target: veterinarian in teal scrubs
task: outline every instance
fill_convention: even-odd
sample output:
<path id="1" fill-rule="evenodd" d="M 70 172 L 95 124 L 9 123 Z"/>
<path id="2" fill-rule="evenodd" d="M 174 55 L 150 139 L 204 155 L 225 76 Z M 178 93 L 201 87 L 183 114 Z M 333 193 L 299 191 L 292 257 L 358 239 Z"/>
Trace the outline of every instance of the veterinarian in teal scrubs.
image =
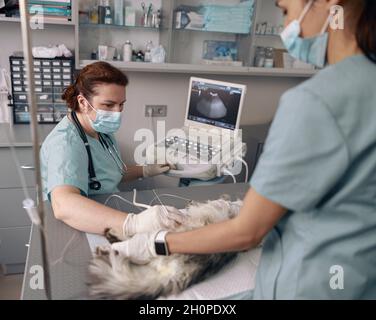
<path id="1" fill-rule="evenodd" d="M 159 206 L 155 206 L 139 214 L 127 213 L 110 208 L 88 198 L 88 196 L 99 194 L 111 194 L 118 191 L 118 184 L 122 181 L 127 182 L 140 178 L 156 176 L 170 169 L 169 165 L 152 164 L 144 166 L 126 166 L 122 160 L 115 136 L 116 131 L 120 128 L 123 110 L 126 99 L 126 86 L 128 82 L 127 76 L 107 62 L 97 62 L 87 66 L 81 70 L 74 83 L 65 90 L 63 97 L 70 110 L 69 114 L 54 128 L 45 140 L 41 149 L 41 170 L 44 199 L 50 200 L 55 217 L 72 227 L 81 231 L 93 233 L 103 234 L 106 229 L 113 229 L 120 238 L 139 232 L 152 231 L 163 226 L 167 227 L 175 224 L 174 220 L 180 221 L 180 216 L 175 215 L 168 210 L 168 214 Z"/>
<path id="2" fill-rule="evenodd" d="M 286 15 L 286 28 L 282 35 L 283 41 L 292 56 L 322 68 L 327 63 L 327 67 L 312 78 L 283 95 L 267 139 L 264 151 L 250 182 L 251 188 L 246 196 L 239 216 L 229 221 L 184 233 L 167 233 L 165 240 L 169 253 L 207 253 L 243 250 L 253 248 L 264 239 L 261 260 L 258 267 L 254 292 L 247 297 L 258 299 L 376 299 L 376 92 L 375 88 L 376 70 L 376 2 L 372 0 L 353 1 L 347 0 L 279 0 L 278 4 Z M 142 253 L 145 261 L 156 255 L 154 244 L 155 233 L 137 235 L 131 240 L 113 246 L 124 255 L 137 260 Z M 345 16 L 345 30 L 328 27 L 330 9 L 334 5 L 343 5 Z"/>

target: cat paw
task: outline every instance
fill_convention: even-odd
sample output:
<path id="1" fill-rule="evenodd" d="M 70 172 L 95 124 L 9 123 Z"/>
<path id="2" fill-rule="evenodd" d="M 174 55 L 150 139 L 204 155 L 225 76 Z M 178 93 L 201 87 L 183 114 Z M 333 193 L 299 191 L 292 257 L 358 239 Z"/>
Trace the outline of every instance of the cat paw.
<path id="1" fill-rule="evenodd" d="M 126 238 L 119 234 L 113 229 L 106 229 L 104 233 L 104 234 L 106 238 L 111 244 L 113 243 L 120 242 L 126 240 Z"/>
<path id="2" fill-rule="evenodd" d="M 111 251 L 111 246 L 107 245 L 102 245 L 104 246 L 100 246 L 96 247 L 96 255 L 99 256 L 109 256 Z"/>

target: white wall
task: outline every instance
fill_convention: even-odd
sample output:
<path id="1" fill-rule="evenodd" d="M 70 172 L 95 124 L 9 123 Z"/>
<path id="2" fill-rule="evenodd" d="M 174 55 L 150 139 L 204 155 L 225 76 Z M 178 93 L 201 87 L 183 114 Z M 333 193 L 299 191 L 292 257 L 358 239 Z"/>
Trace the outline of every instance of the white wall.
<path id="1" fill-rule="evenodd" d="M 15 51 L 22 51 L 22 42 L 20 24 L 15 22 L 0 22 L 0 66 L 4 68 L 5 66 L 9 71 L 9 56 Z M 47 25 L 44 30 L 32 30 L 32 42 L 34 46 L 65 43 L 70 49 L 74 48 L 74 26 Z"/>
<path id="2" fill-rule="evenodd" d="M 183 125 L 185 114 L 189 80 L 190 75 L 170 74 L 160 74 L 128 73 L 130 83 L 127 89 L 127 101 L 124 116 L 123 124 L 118 135 L 119 140 L 122 146 L 123 155 L 128 161 L 133 162 L 133 153 L 128 150 L 133 150 L 136 145 L 133 141 L 133 136 L 136 130 L 140 128 L 151 128 L 150 118 L 144 118 L 144 104 L 166 104 L 168 107 L 168 116 L 166 119 L 166 126 L 168 130 L 174 127 L 179 127 Z M 209 76 L 210 78 L 238 83 L 246 84 L 248 89 L 242 116 L 241 124 L 245 125 L 266 123 L 271 121 L 276 110 L 281 94 L 290 88 L 300 83 L 301 79 L 291 78 L 251 77 L 219 76 Z M 208 77 L 208 75 L 194 75 L 197 76 Z"/>
<path id="3" fill-rule="evenodd" d="M 182 126 L 184 119 L 188 87 L 189 77 L 199 75 L 155 73 L 133 73 L 128 74 L 130 83 L 127 89 L 127 102 L 122 126 L 118 134 L 119 142 L 124 159 L 129 163 L 133 163 L 133 151 L 136 145 L 133 138 L 136 129 L 150 127 L 150 119 L 144 117 L 144 104 L 168 104 L 168 115 L 166 119 L 167 129 Z M 259 124 L 271 121 L 276 110 L 280 96 L 287 90 L 305 80 L 300 78 L 272 77 L 217 76 L 200 75 L 203 77 L 209 77 L 215 79 L 246 84 L 248 88 L 241 124 Z M 14 51 L 22 50 L 20 29 L 19 24 L 0 22 L 0 66 L 9 69 L 9 62 L 8 58 Z M 70 49 L 74 49 L 74 28 L 66 26 L 47 26 L 47 30 L 39 30 L 33 31 L 33 45 L 41 45 L 65 43 Z"/>

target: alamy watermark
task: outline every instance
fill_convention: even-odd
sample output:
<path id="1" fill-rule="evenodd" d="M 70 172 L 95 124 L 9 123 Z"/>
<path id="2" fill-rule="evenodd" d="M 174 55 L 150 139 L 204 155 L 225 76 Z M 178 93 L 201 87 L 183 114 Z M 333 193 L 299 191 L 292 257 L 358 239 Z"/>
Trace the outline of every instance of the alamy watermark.
<path id="1" fill-rule="evenodd" d="M 329 272 L 330 276 L 329 285 L 332 290 L 344 290 L 344 270 L 342 266 L 338 265 L 334 265 L 330 267 Z"/>
<path id="2" fill-rule="evenodd" d="M 210 131 L 203 132 L 193 128 L 185 130 L 181 129 L 173 129 L 166 131 L 165 121 L 157 121 L 156 133 L 149 129 L 143 128 L 137 130 L 134 135 L 134 141 L 139 143 L 134 152 L 134 160 L 138 165 L 149 164 L 161 164 L 170 163 L 184 165 L 191 165 L 208 164 L 220 166 L 225 166 L 234 169 L 234 160 L 242 157 L 245 151 L 242 142 L 242 130 L 235 130 L 233 131 L 219 128 L 211 133 Z"/>
<path id="3" fill-rule="evenodd" d="M 330 12 L 330 28 L 333 30 L 344 30 L 345 24 L 344 9 L 342 6 L 338 5 L 335 5 L 331 7 Z"/>
<path id="4" fill-rule="evenodd" d="M 44 290 L 44 271 L 42 266 L 40 265 L 33 265 L 32 267 L 31 265 L 29 272 L 31 275 L 29 282 L 29 287 L 33 290 Z"/>
<path id="5" fill-rule="evenodd" d="M 30 28 L 33 30 L 40 30 L 44 29 L 44 25 L 45 21 L 44 11 L 43 7 L 39 6 L 30 6 L 29 10 L 30 18 Z"/>

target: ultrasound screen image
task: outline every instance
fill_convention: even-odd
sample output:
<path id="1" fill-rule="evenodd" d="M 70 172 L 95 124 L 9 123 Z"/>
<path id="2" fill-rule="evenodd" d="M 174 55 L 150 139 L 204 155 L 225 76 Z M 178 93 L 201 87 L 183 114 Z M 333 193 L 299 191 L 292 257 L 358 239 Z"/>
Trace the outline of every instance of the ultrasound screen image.
<path id="1" fill-rule="evenodd" d="M 222 128 L 234 130 L 235 129 L 239 111 L 242 92 L 241 89 L 222 85 L 208 83 L 197 81 L 193 81 L 192 85 L 188 116 L 188 120 L 199 122 L 204 124 L 213 125 Z"/>

